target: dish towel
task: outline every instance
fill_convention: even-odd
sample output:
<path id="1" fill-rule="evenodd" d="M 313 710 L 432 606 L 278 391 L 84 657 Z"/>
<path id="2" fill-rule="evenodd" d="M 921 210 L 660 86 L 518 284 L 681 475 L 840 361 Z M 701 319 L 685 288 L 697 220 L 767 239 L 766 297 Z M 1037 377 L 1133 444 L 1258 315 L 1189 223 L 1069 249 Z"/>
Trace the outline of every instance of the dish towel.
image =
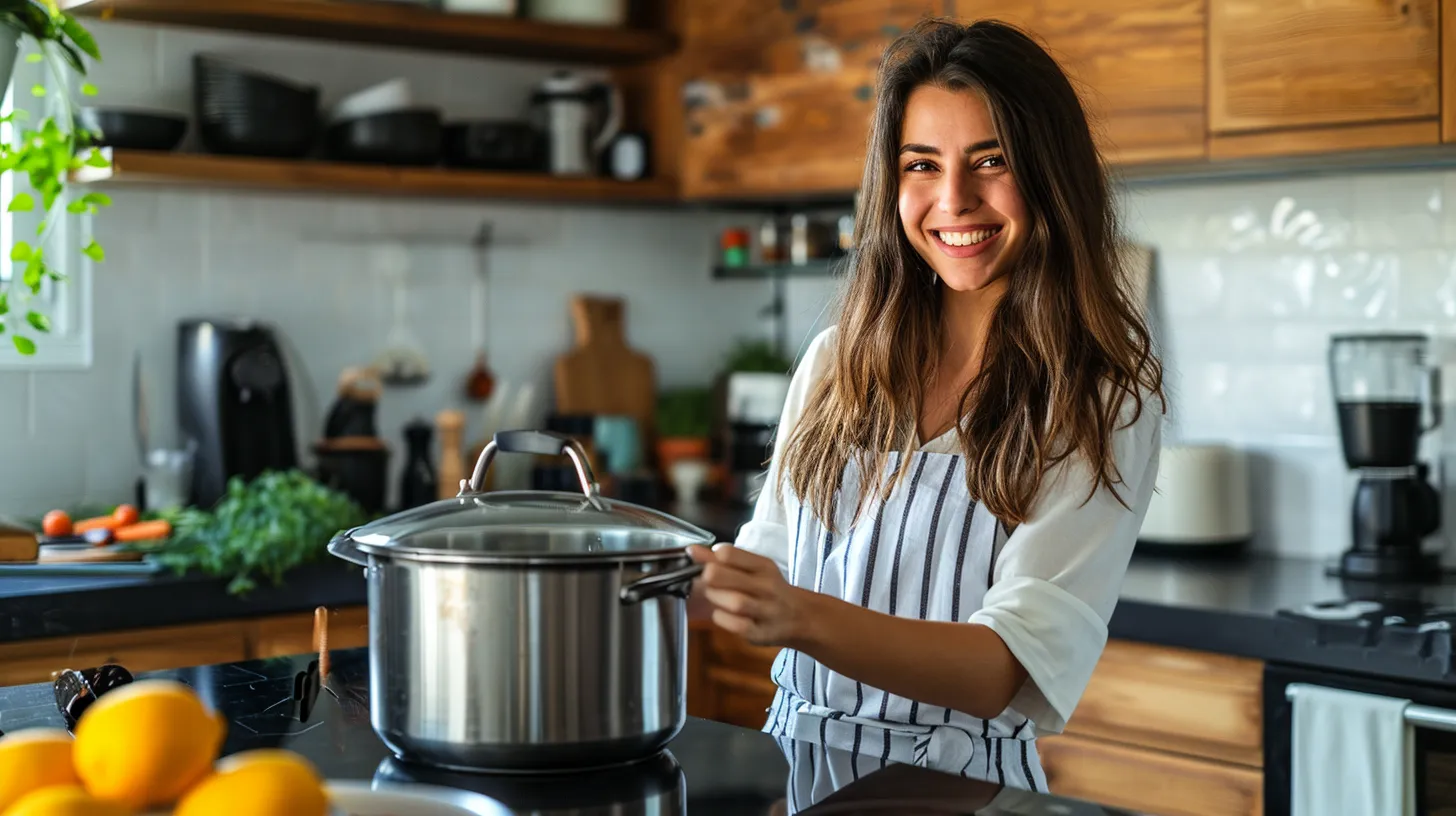
<path id="1" fill-rule="evenodd" d="M 1303 684 L 1290 684 L 1293 696 L 1291 816 L 1414 816 L 1414 732 L 1404 719 L 1409 700 L 1405 700 Z"/>

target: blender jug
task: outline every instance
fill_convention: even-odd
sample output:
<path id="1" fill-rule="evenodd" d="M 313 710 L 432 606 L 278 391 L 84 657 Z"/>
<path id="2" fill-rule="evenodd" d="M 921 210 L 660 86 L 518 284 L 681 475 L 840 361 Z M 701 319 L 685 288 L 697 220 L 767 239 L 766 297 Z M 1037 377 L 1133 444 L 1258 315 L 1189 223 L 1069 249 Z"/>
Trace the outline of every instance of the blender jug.
<path id="1" fill-rule="evenodd" d="M 1426 365 L 1428 338 L 1419 334 L 1339 335 L 1332 337 L 1329 355 L 1330 374 L 1335 398 L 1344 457 L 1351 468 L 1407 468 L 1416 465 L 1420 436 L 1440 423 L 1436 369 Z M 1428 425 L 1422 418 L 1422 405 L 1429 405 L 1431 413 Z"/>

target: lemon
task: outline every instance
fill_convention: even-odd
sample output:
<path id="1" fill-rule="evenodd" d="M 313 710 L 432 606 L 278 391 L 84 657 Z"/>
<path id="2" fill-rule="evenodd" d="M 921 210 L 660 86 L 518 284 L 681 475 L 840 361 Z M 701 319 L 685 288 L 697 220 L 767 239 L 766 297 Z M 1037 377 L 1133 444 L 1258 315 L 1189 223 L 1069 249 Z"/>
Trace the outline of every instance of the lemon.
<path id="1" fill-rule="evenodd" d="M 23 797 L 8 810 L 4 811 L 4 816 L 131 816 L 131 812 L 126 806 L 116 802 L 109 802 L 95 798 L 78 785 L 50 787 L 34 791 Z"/>
<path id="2" fill-rule="evenodd" d="M 123 803 L 135 810 L 171 804 L 211 771 L 226 732 L 226 719 L 209 711 L 197 694 L 187 686 L 170 680 L 146 680 L 134 682 L 98 698 L 81 717 L 76 729 L 74 752 L 75 769 L 88 792 L 101 799 Z"/>
<path id="3" fill-rule="evenodd" d="M 80 781 L 74 770 L 72 758 L 73 740 L 64 730 L 48 728 L 33 728 L 9 734 L 0 739 L 0 814 L 30 791 L 52 786 L 79 785 Z"/>
<path id="4" fill-rule="evenodd" d="M 174 816 L 326 816 L 330 804 L 322 782 L 313 765 L 296 753 L 279 749 L 259 749 L 233 755 L 218 763 L 216 772 L 187 792 L 174 811 Z"/>

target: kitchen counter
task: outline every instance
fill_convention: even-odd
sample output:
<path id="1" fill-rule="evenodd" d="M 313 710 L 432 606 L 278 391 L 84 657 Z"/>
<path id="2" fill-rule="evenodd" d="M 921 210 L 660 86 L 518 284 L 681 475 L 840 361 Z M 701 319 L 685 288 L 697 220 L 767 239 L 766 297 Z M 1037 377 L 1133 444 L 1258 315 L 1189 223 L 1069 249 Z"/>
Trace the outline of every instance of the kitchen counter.
<path id="1" fill-rule="evenodd" d="M 1355 585 L 1327 575 L 1323 562 L 1262 556 L 1227 558 L 1136 556 L 1131 565 L 1109 630 L 1112 638 L 1232 655 L 1456 685 L 1456 656 L 1445 646 L 1417 649 L 1400 659 L 1361 648 L 1331 648 L 1307 623 L 1276 614 L 1280 609 L 1298 609 L 1312 603 L 1372 598 L 1456 607 L 1456 583 L 1424 587 Z M 280 588 L 264 584 L 243 598 L 226 594 L 224 581 L 191 576 L 111 577 L 84 578 L 65 576 L 22 578 L 0 575 L 0 643 L 14 641 L 310 611 L 317 606 L 355 606 L 367 603 L 367 587 L 359 568 L 330 559 L 292 572 Z M 752 509 L 705 502 L 694 506 L 667 506 L 663 509 L 716 534 L 720 540 L 730 540 Z"/>
<path id="2" fill-rule="evenodd" d="M 786 753 L 775 739 L 759 732 L 701 720 L 691 720 L 663 754 L 632 766 L 593 773 L 524 777 L 436 772 L 397 761 L 377 738 L 370 725 L 367 650 L 335 652 L 327 688 L 307 722 L 300 722 L 290 703 L 295 675 L 305 668 L 310 656 L 238 663 L 141 675 L 179 680 L 197 689 L 210 706 L 226 715 L 229 725 L 223 754 L 258 748 L 287 748 L 306 756 L 330 780 L 365 780 L 377 785 L 424 783 L 474 791 L 495 801 L 480 814 L 610 811 L 617 813 L 686 813 L 701 816 L 736 814 L 811 813 L 830 810 L 832 804 L 858 801 L 886 812 L 915 812 L 920 809 L 964 813 L 1079 816 L 1128 812 L 934 771 L 892 765 L 882 770 L 879 756 L 831 755 L 830 765 L 846 769 L 855 761 L 860 779 L 848 773 L 832 782 L 822 774 L 825 764 L 822 746 L 794 742 Z M 0 689 L 0 728 L 11 733 L 31 727 L 63 727 L 48 683 Z M 821 772 L 818 786 L 810 790 L 816 767 Z"/>

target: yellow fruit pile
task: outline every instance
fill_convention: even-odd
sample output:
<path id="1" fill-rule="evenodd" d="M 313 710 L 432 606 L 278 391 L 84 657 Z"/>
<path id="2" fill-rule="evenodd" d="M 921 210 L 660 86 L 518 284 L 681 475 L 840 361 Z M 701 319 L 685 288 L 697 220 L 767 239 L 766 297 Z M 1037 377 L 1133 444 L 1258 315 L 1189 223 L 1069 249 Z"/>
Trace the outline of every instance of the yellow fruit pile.
<path id="1" fill-rule="evenodd" d="M 141 680 L 105 694 L 88 708 L 77 725 L 74 739 L 61 729 L 31 729 L 0 736 L 0 816 L 142 816 L 157 812 L 188 816 L 328 816 L 329 804 L 322 780 L 313 765 L 296 753 L 271 748 L 244 752 L 217 761 L 226 731 L 226 719 L 210 711 L 191 688 L 172 681 Z"/>

